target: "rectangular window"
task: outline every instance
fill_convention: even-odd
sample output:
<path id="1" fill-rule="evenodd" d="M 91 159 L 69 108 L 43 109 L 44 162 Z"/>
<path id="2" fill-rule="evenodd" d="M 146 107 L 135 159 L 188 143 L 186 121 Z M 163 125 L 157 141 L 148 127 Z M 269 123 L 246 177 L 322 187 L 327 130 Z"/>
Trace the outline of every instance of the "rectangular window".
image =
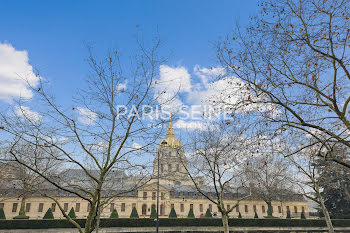
<path id="1" fill-rule="evenodd" d="M 281 206 L 278 206 L 278 212 L 281 213 L 282 213 Z"/>
<path id="2" fill-rule="evenodd" d="M 194 210 L 193 209 L 193 204 L 190 204 L 190 209 Z"/>
<path id="3" fill-rule="evenodd" d="M 147 200 L 147 192 L 143 192 L 143 200 Z"/>
<path id="4" fill-rule="evenodd" d="M 212 196 L 212 194 L 211 193 L 207 193 L 207 196 L 211 198 Z"/>
<path id="5" fill-rule="evenodd" d="M 230 205 L 227 205 L 227 210 L 230 210 Z"/>
<path id="6" fill-rule="evenodd" d="M 212 204 L 209 204 L 209 209 L 212 213 Z"/>
<path id="7" fill-rule="evenodd" d="M 228 200 L 230 198 L 230 194 L 228 193 L 226 193 L 225 196 Z"/>
<path id="8" fill-rule="evenodd" d="M 287 211 L 290 211 L 290 207 L 288 206 L 286 206 Z"/>
<path id="9" fill-rule="evenodd" d="M 64 203 L 64 211 L 67 212 L 68 210 L 68 203 Z"/>
<path id="10" fill-rule="evenodd" d="M 184 212 L 184 204 L 181 204 L 180 206 L 181 212 Z"/>
<path id="11" fill-rule="evenodd" d="M 248 213 L 248 205 L 245 205 L 245 212 Z"/>
<path id="12" fill-rule="evenodd" d="M 265 213 L 265 206 L 263 204 L 262 209 L 262 213 Z"/>
<path id="13" fill-rule="evenodd" d="M 125 203 L 122 203 L 121 206 L 121 212 L 125 212 Z"/>
<path id="14" fill-rule="evenodd" d="M 305 212 L 305 208 L 306 207 L 302 206 L 302 212 Z"/>
<path id="15" fill-rule="evenodd" d="M 12 212 L 16 212 L 18 207 L 18 203 L 13 203 Z"/>
<path id="16" fill-rule="evenodd" d="M 174 209 L 174 204 L 171 204 L 171 208 Z"/>
<path id="17" fill-rule="evenodd" d="M 111 203 L 110 206 L 110 211 L 111 213 L 114 209 L 115 208 L 115 204 L 113 203 Z"/>
<path id="18" fill-rule="evenodd" d="M 203 204 L 201 204 L 199 205 L 200 209 L 200 212 L 203 212 Z"/>
<path id="19" fill-rule="evenodd" d="M 238 214 L 239 210 L 239 205 L 237 205 L 236 207 L 236 211 Z"/>
<path id="20" fill-rule="evenodd" d="M 0 203 L 0 209 L 4 209 L 4 203 Z"/>
<path id="21" fill-rule="evenodd" d="M 294 212 L 297 213 L 298 213 L 297 208 L 297 206 L 294 206 Z"/>
<path id="22" fill-rule="evenodd" d="M 168 171 L 171 171 L 172 169 L 172 164 L 168 164 Z"/>
<path id="23" fill-rule="evenodd" d="M 163 192 L 161 192 L 161 200 L 165 200 L 165 193 Z"/>
<path id="24" fill-rule="evenodd" d="M 31 203 L 26 203 L 25 213 L 26 212 L 30 212 Z"/>
<path id="25" fill-rule="evenodd" d="M 189 197 L 192 198 L 193 196 L 193 192 L 189 192 Z"/>
<path id="26" fill-rule="evenodd" d="M 180 197 L 184 197 L 184 192 L 180 192 Z"/>
<path id="27" fill-rule="evenodd" d="M 152 192 L 152 200 L 156 200 L 156 192 Z"/>
<path id="28" fill-rule="evenodd" d="M 173 198 L 174 198 L 174 192 L 172 190 L 170 193 L 170 197 Z"/>
<path id="29" fill-rule="evenodd" d="M 75 212 L 80 212 L 80 203 L 76 203 Z"/>
<path id="30" fill-rule="evenodd" d="M 255 214 L 257 212 L 256 205 L 253 205 L 253 210 Z"/>
<path id="31" fill-rule="evenodd" d="M 39 203 L 38 212 L 43 212 L 44 203 Z"/>
<path id="32" fill-rule="evenodd" d="M 56 207 L 56 203 L 52 203 L 51 208 L 52 212 L 55 212 Z"/>

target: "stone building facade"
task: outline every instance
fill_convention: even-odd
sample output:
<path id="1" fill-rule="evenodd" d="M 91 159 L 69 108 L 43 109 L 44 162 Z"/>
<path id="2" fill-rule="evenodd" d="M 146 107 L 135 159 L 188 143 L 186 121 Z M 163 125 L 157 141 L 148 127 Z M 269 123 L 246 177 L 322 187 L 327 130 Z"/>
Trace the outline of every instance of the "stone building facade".
<path id="1" fill-rule="evenodd" d="M 156 207 L 158 174 L 159 168 L 159 208 L 161 217 L 166 217 L 169 215 L 171 208 L 174 208 L 179 218 L 187 217 L 189 210 L 193 209 L 195 217 L 202 217 L 209 208 L 213 214 L 219 217 L 219 212 L 216 206 L 198 192 L 196 190 L 191 179 L 186 172 L 187 162 L 182 144 L 175 136 L 173 127 L 170 121 L 166 137 L 159 144 L 156 157 L 153 163 L 153 178 L 146 184 L 136 190 L 111 199 L 108 205 L 105 206 L 102 212 L 102 217 L 109 217 L 114 208 L 117 210 L 120 217 L 129 218 L 133 207 L 135 206 L 141 219 L 150 217 L 152 207 Z M 273 212 L 273 216 L 278 217 L 285 218 L 287 210 L 289 209 L 292 217 L 300 217 L 301 212 L 305 212 L 308 217 L 308 205 L 302 196 L 297 195 L 287 197 L 272 202 Z M 49 198 L 43 197 L 38 194 L 34 194 L 26 198 L 25 203 L 25 207 L 26 215 L 33 219 L 38 218 L 42 218 L 48 208 L 52 209 L 55 218 L 62 218 L 63 216 L 56 204 Z M 228 216 L 237 218 L 239 213 L 245 218 L 253 218 L 256 212 L 260 218 L 267 215 L 267 204 L 262 200 L 257 200 L 252 197 L 244 200 L 241 200 L 239 206 L 232 211 Z M 88 215 L 89 207 L 88 202 L 77 197 L 57 190 L 55 195 L 62 206 L 67 213 L 73 207 L 78 218 L 84 218 Z M 10 219 L 18 214 L 21 203 L 21 199 L 16 196 L 16 190 L 10 195 L 0 195 L 0 208 L 3 208 L 7 218 Z M 241 194 L 227 192 L 224 195 L 226 207 L 234 206 Z M 215 197 L 215 192 L 209 187 L 204 187 L 208 196 Z M 201 185 L 205 179 L 202 177 L 196 177 L 196 182 Z"/>

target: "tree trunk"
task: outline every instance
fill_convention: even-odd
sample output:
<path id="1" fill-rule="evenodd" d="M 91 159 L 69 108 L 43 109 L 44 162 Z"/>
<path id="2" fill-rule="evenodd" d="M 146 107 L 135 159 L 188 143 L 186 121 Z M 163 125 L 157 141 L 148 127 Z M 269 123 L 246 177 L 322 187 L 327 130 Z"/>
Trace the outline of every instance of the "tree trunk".
<path id="1" fill-rule="evenodd" d="M 329 233 L 333 233 L 335 232 L 332 224 L 331 219 L 329 215 L 329 213 L 325 205 L 324 204 L 323 198 L 322 197 L 318 191 L 316 191 L 317 193 L 318 199 L 319 199 L 322 210 L 325 217 L 325 220 L 327 225 L 328 231 Z"/>
<path id="2" fill-rule="evenodd" d="M 228 214 L 223 214 L 222 212 L 222 221 L 224 232 L 225 233 L 229 233 L 229 229 L 228 218 Z"/>
<path id="3" fill-rule="evenodd" d="M 268 217 L 272 217 L 273 216 L 272 213 L 272 205 L 271 201 L 268 201 L 266 202 L 268 206 L 267 211 L 267 215 Z"/>

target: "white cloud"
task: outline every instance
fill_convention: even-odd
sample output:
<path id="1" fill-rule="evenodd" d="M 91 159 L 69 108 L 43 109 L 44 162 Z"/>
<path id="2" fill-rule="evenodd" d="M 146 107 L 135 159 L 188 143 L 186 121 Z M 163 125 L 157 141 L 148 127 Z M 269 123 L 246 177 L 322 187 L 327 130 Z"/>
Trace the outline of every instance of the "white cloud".
<path id="1" fill-rule="evenodd" d="M 81 107 L 77 107 L 79 114 L 78 120 L 82 123 L 86 125 L 90 125 L 94 123 L 97 117 L 97 114 L 89 109 L 87 108 Z"/>
<path id="2" fill-rule="evenodd" d="M 191 130 L 195 130 L 200 129 L 198 130 L 203 130 L 205 127 L 203 123 L 198 121 L 191 121 L 187 122 L 183 120 L 179 120 L 173 124 L 175 128 Z"/>
<path id="3" fill-rule="evenodd" d="M 224 68 L 222 67 L 214 67 L 208 68 L 204 67 L 200 67 L 200 65 L 195 65 L 194 68 L 194 72 L 201 80 L 204 86 L 207 87 L 208 83 L 208 81 L 213 81 L 214 78 L 222 77 L 226 73 Z"/>
<path id="4" fill-rule="evenodd" d="M 118 93 L 124 92 L 127 88 L 127 86 L 128 80 L 125 80 L 124 83 L 121 83 L 116 86 L 117 92 Z"/>
<path id="5" fill-rule="evenodd" d="M 33 97 L 33 93 L 31 91 L 28 87 L 26 79 L 30 85 L 34 87 L 37 85 L 40 77 L 36 76 L 33 71 L 33 67 L 29 64 L 29 60 L 27 51 L 23 50 L 23 51 L 16 50 L 11 44 L 0 43 L 0 99 L 11 102 L 13 98 L 21 97 L 27 100 Z"/>
<path id="6" fill-rule="evenodd" d="M 14 111 L 17 116 L 21 117 L 26 120 L 28 120 L 34 122 L 38 122 L 42 120 L 42 116 L 39 113 L 31 111 L 32 110 L 28 107 L 22 106 L 16 106 Z"/>
<path id="7" fill-rule="evenodd" d="M 132 146 L 133 149 L 139 149 L 143 147 L 141 145 L 137 143 L 133 143 Z"/>
<path id="8" fill-rule="evenodd" d="M 191 76 L 188 72 L 186 68 L 181 66 L 177 67 L 172 67 L 164 65 L 161 65 L 159 69 L 160 71 L 160 79 L 156 81 L 155 90 L 156 88 L 156 97 L 158 101 L 161 106 L 172 110 L 174 111 L 178 110 L 183 103 L 179 98 L 178 94 L 191 91 Z"/>

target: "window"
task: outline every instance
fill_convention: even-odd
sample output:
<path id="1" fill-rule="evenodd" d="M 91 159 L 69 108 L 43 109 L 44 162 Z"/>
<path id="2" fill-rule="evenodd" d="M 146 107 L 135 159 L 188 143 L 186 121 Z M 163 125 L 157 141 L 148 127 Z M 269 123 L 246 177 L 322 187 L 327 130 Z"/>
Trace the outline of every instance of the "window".
<path id="1" fill-rule="evenodd" d="M 160 215 L 164 215 L 164 206 L 162 203 L 160 206 Z"/>
<path id="2" fill-rule="evenodd" d="M 262 206 L 262 213 L 265 213 L 265 206 Z"/>
<path id="3" fill-rule="evenodd" d="M 180 204 L 180 211 L 183 212 L 184 212 L 184 204 Z"/>
<path id="4" fill-rule="evenodd" d="M 164 170 L 164 166 L 165 165 L 161 164 L 161 172 L 165 171 Z"/>
<path id="5" fill-rule="evenodd" d="M 52 202 L 51 207 L 52 212 L 55 212 L 56 204 L 57 203 L 53 203 Z"/>
<path id="6" fill-rule="evenodd" d="M 297 208 L 297 206 L 294 206 L 294 212 L 297 213 L 298 213 Z"/>
<path id="7" fill-rule="evenodd" d="M 26 203 L 25 213 L 26 212 L 30 212 L 31 203 Z"/>
<path id="8" fill-rule="evenodd" d="M 152 192 L 152 200 L 155 200 L 156 198 L 156 192 Z"/>
<path id="9" fill-rule="evenodd" d="M 227 210 L 230 210 L 230 205 L 227 205 Z"/>
<path id="10" fill-rule="evenodd" d="M 111 203 L 110 206 L 110 211 L 111 213 L 114 209 L 115 208 L 115 204 L 113 203 Z"/>
<path id="11" fill-rule="evenodd" d="M 248 213 L 248 205 L 245 205 L 245 212 Z"/>
<path id="12" fill-rule="evenodd" d="M 76 203 L 75 212 L 80 212 L 80 203 Z"/>
<path id="13" fill-rule="evenodd" d="M 0 203 L 0 209 L 4 209 L 4 203 Z"/>
<path id="14" fill-rule="evenodd" d="M 122 203 L 121 206 L 121 212 L 125 212 L 125 203 Z"/>
<path id="15" fill-rule="evenodd" d="M 194 210 L 193 209 L 193 204 L 190 204 L 190 209 Z"/>
<path id="16" fill-rule="evenodd" d="M 255 214 L 257 212 L 256 205 L 253 205 L 253 210 Z"/>
<path id="17" fill-rule="evenodd" d="M 212 204 L 209 204 L 209 207 L 208 207 L 211 212 L 212 212 Z"/>
<path id="18" fill-rule="evenodd" d="M 67 212 L 68 210 L 68 203 L 64 203 L 64 211 Z"/>
<path id="19" fill-rule="evenodd" d="M 226 193 L 225 196 L 228 200 L 230 198 L 230 194 L 228 193 Z"/>
<path id="20" fill-rule="evenodd" d="M 174 204 L 171 204 L 171 208 L 174 209 Z"/>
<path id="21" fill-rule="evenodd" d="M 179 164 L 176 164 L 176 171 L 179 171 Z"/>
<path id="22" fill-rule="evenodd" d="M 144 204 L 142 206 L 142 215 L 146 215 L 147 210 L 147 206 L 148 205 Z"/>
<path id="23" fill-rule="evenodd" d="M 211 198 L 212 196 L 212 194 L 211 193 L 207 193 L 207 196 Z"/>
<path id="24" fill-rule="evenodd" d="M 184 196 L 184 192 L 180 192 L 180 197 L 183 197 Z"/>
<path id="25" fill-rule="evenodd" d="M 88 202 L 87 211 L 88 212 L 89 212 L 91 208 L 91 204 L 89 203 Z"/>
<path id="26" fill-rule="evenodd" d="M 147 200 L 147 192 L 143 192 L 143 200 Z"/>
<path id="27" fill-rule="evenodd" d="M 193 196 L 193 192 L 189 192 L 189 197 L 192 198 Z"/>
<path id="28" fill-rule="evenodd" d="M 287 211 L 290 211 L 290 207 L 288 206 L 286 206 Z"/>
<path id="29" fill-rule="evenodd" d="M 174 192 L 172 190 L 170 193 L 170 197 L 173 198 L 174 198 Z"/>
<path id="30" fill-rule="evenodd" d="M 282 213 L 281 206 L 278 206 L 278 212 L 281 213 Z"/>
<path id="31" fill-rule="evenodd" d="M 172 164 L 168 164 L 168 171 L 171 171 L 172 169 Z"/>
<path id="32" fill-rule="evenodd" d="M 38 212 L 43 212 L 43 209 L 44 203 L 39 203 Z"/>
<path id="33" fill-rule="evenodd" d="M 201 204 L 199 205 L 200 209 L 200 212 L 203 212 L 203 204 Z"/>
<path id="34" fill-rule="evenodd" d="M 12 212 L 16 212 L 17 211 L 18 203 L 13 203 Z"/>
<path id="35" fill-rule="evenodd" d="M 306 207 L 302 206 L 302 212 L 305 212 L 305 208 Z"/>
<path id="36" fill-rule="evenodd" d="M 164 200 L 165 198 L 165 193 L 163 192 L 161 192 L 161 200 Z"/>
<path id="37" fill-rule="evenodd" d="M 238 214 L 239 210 L 239 205 L 237 205 L 236 207 L 236 211 Z"/>

